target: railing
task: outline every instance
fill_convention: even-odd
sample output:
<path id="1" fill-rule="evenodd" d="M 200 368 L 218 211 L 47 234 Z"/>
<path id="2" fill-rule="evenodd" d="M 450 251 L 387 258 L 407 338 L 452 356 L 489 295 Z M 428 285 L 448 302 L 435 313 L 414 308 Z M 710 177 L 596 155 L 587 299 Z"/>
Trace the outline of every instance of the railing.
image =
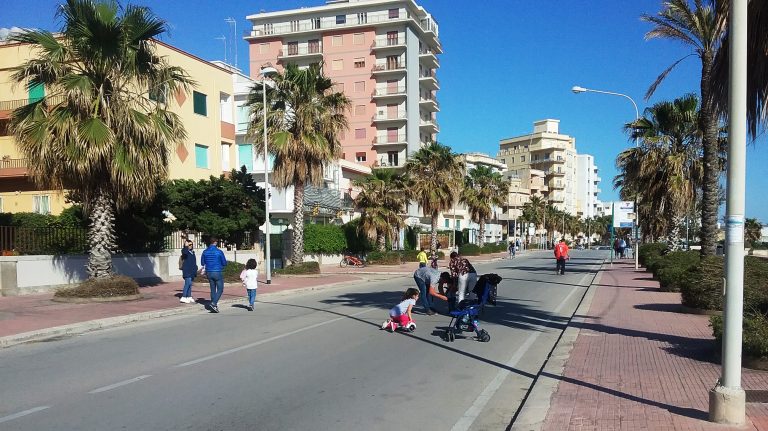
<path id="1" fill-rule="evenodd" d="M 378 136 L 374 137 L 373 143 L 381 145 L 384 144 L 402 144 L 406 142 L 406 134 L 399 134 L 395 137 L 385 136 Z"/>
<path id="2" fill-rule="evenodd" d="M 372 48 L 393 47 L 401 46 L 405 46 L 405 37 L 399 37 L 394 38 L 388 37 L 376 37 L 373 42 L 371 46 Z"/>
<path id="3" fill-rule="evenodd" d="M 429 120 L 421 119 L 420 121 L 420 125 L 423 126 L 434 126 L 435 128 L 439 128 L 438 122 L 435 120 Z"/>
<path id="4" fill-rule="evenodd" d="M 392 116 L 386 113 L 378 114 L 373 115 L 372 120 L 373 121 L 385 121 L 392 120 L 390 121 L 399 120 L 404 120 L 407 118 L 407 114 L 404 112 L 398 112 L 396 115 Z"/>
<path id="5" fill-rule="evenodd" d="M 377 64 L 373 66 L 373 72 L 389 71 L 404 70 L 406 66 L 404 60 L 403 62 L 397 61 L 399 62 L 382 64 Z"/>
<path id="6" fill-rule="evenodd" d="M 345 23 L 335 23 L 335 21 L 322 21 L 319 27 L 316 21 L 309 20 L 304 22 L 294 23 L 271 24 L 267 23 L 254 26 L 254 29 L 244 32 L 244 37 L 254 37 L 283 34 L 338 28 L 351 27 L 370 24 L 374 24 L 387 22 L 412 21 L 425 31 L 437 34 L 437 28 L 431 20 L 423 20 L 417 21 L 409 17 L 398 16 L 397 18 L 389 18 L 388 13 L 384 12 L 379 15 L 374 15 L 370 14 L 361 19 L 354 15 L 349 15 Z M 313 20 L 320 18 L 316 16 Z"/>
<path id="7" fill-rule="evenodd" d="M 15 159 L 8 158 L 4 158 L 0 160 L 0 169 L 12 169 L 27 168 L 27 159 L 23 158 Z"/>
<path id="8" fill-rule="evenodd" d="M 14 110 L 21 107 L 25 106 L 38 100 L 32 100 L 28 99 L 21 99 L 0 101 L 0 111 L 7 111 Z M 65 100 L 65 96 L 56 96 L 52 97 L 47 97 L 46 101 L 49 105 L 54 104 L 60 103 Z"/>
<path id="9" fill-rule="evenodd" d="M 185 244 L 187 238 L 192 238 L 195 249 L 201 250 L 207 247 L 206 241 L 209 236 L 200 232 L 186 231 L 177 231 L 165 237 L 164 242 L 164 250 L 169 251 L 180 251 Z M 231 250 L 234 245 L 239 250 L 248 250 L 253 248 L 254 243 L 260 240 L 259 232 L 249 231 L 234 232 L 227 238 L 219 240 L 219 247 L 226 250 Z"/>
<path id="10" fill-rule="evenodd" d="M 294 46 L 296 47 L 289 46 L 283 47 L 280 54 L 279 58 L 296 56 L 313 55 L 322 55 L 322 45 L 317 46 Z"/>
<path id="11" fill-rule="evenodd" d="M 375 89 L 372 95 L 375 97 L 378 96 L 385 96 L 400 95 L 405 94 L 406 90 L 406 86 L 399 86 L 396 88 L 387 88 Z"/>
<path id="12" fill-rule="evenodd" d="M 66 228 L 56 227 L 34 228 L 11 226 L 0 226 L 0 249 L 3 255 L 49 255 L 72 254 L 81 254 L 88 251 L 87 230 L 79 228 Z"/>
<path id="13" fill-rule="evenodd" d="M 405 163 L 401 161 L 391 162 L 386 159 L 379 159 L 378 163 L 378 167 L 390 168 L 394 168 L 403 167 Z"/>

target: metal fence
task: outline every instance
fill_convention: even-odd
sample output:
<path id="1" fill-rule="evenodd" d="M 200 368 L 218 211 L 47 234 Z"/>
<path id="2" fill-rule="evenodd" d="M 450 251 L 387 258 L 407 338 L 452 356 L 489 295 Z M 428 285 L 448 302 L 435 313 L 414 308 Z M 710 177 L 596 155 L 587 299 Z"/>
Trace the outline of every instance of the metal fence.
<path id="1" fill-rule="evenodd" d="M 180 250 L 187 239 L 191 239 L 196 249 L 201 249 L 206 248 L 209 235 L 200 232 L 188 231 L 177 231 L 165 237 L 164 248 L 167 251 Z M 220 238 L 219 246 L 224 249 L 231 249 L 232 246 L 236 246 L 238 250 L 248 250 L 253 249 L 255 243 L 261 241 L 261 237 L 258 231 L 235 232 L 227 238 Z"/>
<path id="2" fill-rule="evenodd" d="M 80 254 L 88 251 L 87 230 L 78 228 L 45 227 L 39 228 L 8 226 L 0 226 L 0 249 L 3 255 L 37 255 Z"/>

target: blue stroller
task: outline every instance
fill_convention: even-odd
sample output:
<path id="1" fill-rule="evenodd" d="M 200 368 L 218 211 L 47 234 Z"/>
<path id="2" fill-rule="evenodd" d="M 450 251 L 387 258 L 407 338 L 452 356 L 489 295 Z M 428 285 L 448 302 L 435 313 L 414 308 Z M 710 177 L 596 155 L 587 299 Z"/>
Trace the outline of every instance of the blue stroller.
<path id="1" fill-rule="evenodd" d="M 463 300 L 456 309 L 449 312 L 451 320 L 445 332 L 444 340 L 451 342 L 455 340 L 457 333 L 466 332 L 475 332 L 477 341 L 488 342 L 490 339 L 490 334 L 479 326 L 478 317 L 483 310 L 485 305 L 489 303 L 492 305 L 496 305 L 496 299 L 497 287 L 502 278 L 496 274 L 490 274 L 482 275 L 478 280 L 473 291 L 480 300 Z"/>

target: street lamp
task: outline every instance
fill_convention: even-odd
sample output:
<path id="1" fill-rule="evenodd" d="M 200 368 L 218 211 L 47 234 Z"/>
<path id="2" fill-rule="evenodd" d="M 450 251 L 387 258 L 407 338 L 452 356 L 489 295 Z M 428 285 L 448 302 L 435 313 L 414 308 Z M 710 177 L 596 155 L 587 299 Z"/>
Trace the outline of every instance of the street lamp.
<path id="1" fill-rule="evenodd" d="M 639 111 L 636 103 L 631 97 L 625 94 L 614 92 L 591 89 L 579 86 L 573 86 L 571 90 L 573 93 L 578 94 L 588 92 L 624 97 L 631 102 L 636 112 L 635 123 L 639 120 Z M 637 194 L 635 194 L 634 208 L 635 216 L 635 245 L 634 249 L 635 265 L 635 270 L 639 270 L 639 220 L 639 211 Z M 637 135 L 636 133 L 634 139 L 636 149 L 638 146 L 638 142 Z"/>
<path id="2" fill-rule="evenodd" d="M 266 92 L 267 90 L 266 81 L 268 77 L 277 74 L 277 70 L 268 64 L 261 68 L 263 101 L 263 129 L 264 149 L 263 153 L 264 161 L 265 208 L 265 264 L 265 279 L 266 284 L 271 284 L 271 264 L 270 233 L 271 229 L 270 222 L 270 199 L 271 195 L 268 178 L 268 171 L 269 171 L 267 119 L 267 101 Z"/>

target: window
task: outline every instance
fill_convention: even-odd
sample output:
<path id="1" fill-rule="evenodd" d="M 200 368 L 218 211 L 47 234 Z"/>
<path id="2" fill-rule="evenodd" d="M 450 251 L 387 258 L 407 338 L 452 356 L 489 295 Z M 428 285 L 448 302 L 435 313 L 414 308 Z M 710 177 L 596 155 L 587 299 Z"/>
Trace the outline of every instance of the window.
<path id="1" fill-rule="evenodd" d="M 50 214 L 50 196 L 46 195 L 37 195 L 33 197 L 33 212 L 40 214 Z"/>
<path id="2" fill-rule="evenodd" d="M 357 128 L 359 129 L 355 129 L 355 139 L 362 139 L 366 138 L 366 129 L 364 128 Z"/>
<path id="3" fill-rule="evenodd" d="M 450 228 L 450 221 L 449 219 L 445 219 L 444 222 L 444 227 L 446 228 Z"/>
<path id="4" fill-rule="evenodd" d="M 397 8 L 393 8 L 395 9 L 389 9 L 388 14 L 389 19 L 395 19 L 399 18 L 399 9 Z"/>
<path id="5" fill-rule="evenodd" d="M 516 158 L 512 157 L 510 159 L 510 164 L 514 164 L 515 163 L 515 159 Z"/>
<path id="6" fill-rule="evenodd" d="M 311 21 L 312 29 L 320 29 L 321 27 L 321 19 L 319 18 L 312 18 Z"/>
<path id="7" fill-rule="evenodd" d="M 193 107 L 194 113 L 205 116 L 207 116 L 207 96 L 204 94 L 193 90 Z"/>
<path id="8" fill-rule="evenodd" d="M 337 25 L 341 25 L 346 23 L 346 15 L 337 15 L 336 18 L 336 23 Z"/>
<path id="9" fill-rule="evenodd" d="M 231 170 L 230 163 L 230 148 L 231 148 L 230 144 L 222 143 L 221 146 L 221 167 L 223 172 L 227 172 Z"/>
<path id="10" fill-rule="evenodd" d="M 220 92 L 220 121 L 232 124 L 234 123 L 233 116 L 233 97 L 226 93 Z"/>
<path id="11" fill-rule="evenodd" d="M 300 30 L 300 27 L 299 20 L 291 20 L 290 23 L 291 32 L 295 32 Z"/>
<path id="12" fill-rule="evenodd" d="M 0 119 L 0 136 L 10 136 L 9 126 L 10 120 L 11 119 Z"/>
<path id="13" fill-rule="evenodd" d="M 360 45 L 364 44 L 365 38 L 365 37 L 364 33 L 356 33 L 354 34 L 353 35 L 353 44 L 356 45 Z"/>
<path id="14" fill-rule="evenodd" d="M 386 66 L 387 70 L 399 69 L 400 65 L 399 56 L 396 55 L 386 56 Z"/>
<path id="15" fill-rule="evenodd" d="M 259 52 L 260 54 L 264 54 L 268 53 L 269 49 L 269 43 L 260 43 L 259 46 Z"/>
<path id="16" fill-rule="evenodd" d="M 248 172 L 253 172 L 253 144 L 242 144 L 238 146 L 238 167 L 245 166 Z"/>
<path id="17" fill-rule="evenodd" d="M 386 35 L 387 45 L 390 46 L 398 45 L 398 32 L 396 31 L 388 31 Z"/>
<path id="18" fill-rule="evenodd" d="M 321 53 L 320 46 L 320 41 L 317 39 L 313 39 L 308 41 L 308 52 L 311 54 Z"/>
<path id="19" fill-rule="evenodd" d="M 37 84 L 28 89 L 29 102 L 33 102 L 41 100 L 44 97 L 45 93 L 44 89 L 44 85 L 40 84 Z"/>
<path id="20" fill-rule="evenodd" d="M 525 162 L 526 159 L 525 156 L 521 156 L 521 157 L 520 161 L 523 162 Z"/>
<path id="21" fill-rule="evenodd" d="M 287 55 L 297 55 L 298 53 L 298 42 L 289 42 L 287 45 Z"/>
<path id="22" fill-rule="evenodd" d="M 274 33 L 273 26 L 273 24 L 271 23 L 267 23 L 263 25 L 263 28 L 264 34 L 270 35 Z"/>
<path id="23" fill-rule="evenodd" d="M 354 83 L 354 92 L 364 92 L 365 90 L 365 81 L 358 81 Z"/>
<path id="24" fill-rule="evenodd" d="M 399 153 L 395 151 L 391 151 L 387 153 L 388 158 L 387 160 L 390 166 L 399 166 Z"/>
<path id="25" fill-rule="evenodd" d="M 357 13 L 357 23 L 360 24 L 366 24 L 367 22 L 367 12 L 360 12 L 362 13 Z"/>
<path id="26" fill-rule="evenodd" d="M 336 83 L 334 87 L 335 88 L 335 92 L 344 93 L 345 89 L 345 84 L 343 83 Z"/>
<path id="27" fill-rule="evenodd" d="M 332 46 L 343 46 L 343 36 L 341 35 L 334 35 L 331 40 L 332 42 Z"/>
<path id="28" fill-rule="evenodd" d="M 356 156 L 355 157 L 357 162 L 366 162 L 367 158 L 366 157 L 366 153 L 364 152 L 356 152 Z"/>
<path id="29" fill-rule="evenodd" d="M 343 59 L 334 59 L 336 60 L 332 60 L 332 70 L 336 71 L 340 71 L 343 70 Z"/>
<path id="30" fill-rule="evenodd" d="M 461 220 L 455 220 L 455 230 L 461 230 Z"/>
<path id="31" fill-rule="evenodd" d="M 196 168 L 208 169 L 209 165 L 208 164 L 208 146 L 197 144 L 195 144 L 195 162 Z"/>
<path id="32" fill-rule="evenodd" d="M 365 105 L 356 105 L 355 107 L 354 114 L 357 115 L 365 115 L 366 107 Z"/>
<path id="33" fill-rule="evenodd" d="M 364 68 L 365 66 L 365 60 L 363 57 L 359 57 L 354 59 L 354 68 Z"/>

